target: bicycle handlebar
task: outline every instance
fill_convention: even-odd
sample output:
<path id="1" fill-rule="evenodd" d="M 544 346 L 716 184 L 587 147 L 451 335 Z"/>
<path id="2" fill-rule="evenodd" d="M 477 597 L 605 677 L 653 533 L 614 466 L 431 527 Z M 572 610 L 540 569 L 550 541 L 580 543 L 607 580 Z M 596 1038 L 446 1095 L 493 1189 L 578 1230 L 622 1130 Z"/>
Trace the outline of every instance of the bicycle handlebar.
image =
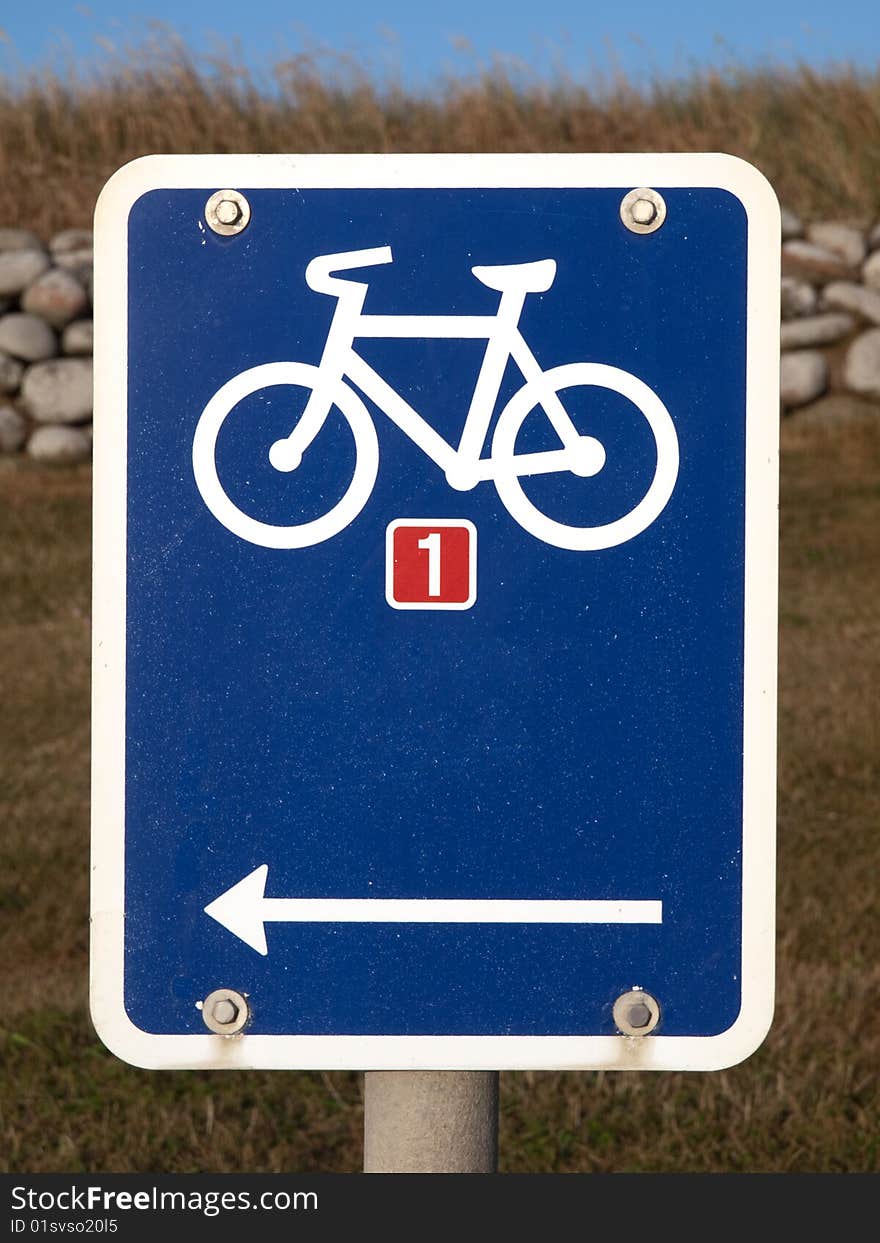
<path id="1" fill-rule="evenodd" d="M 343 292 L 358 282 L 332 276 L 333 272 L 389 263 L 393 260 L 391 246 L 386 245 L 381 247 L 317 256 L 310 261 L 305 270 L 305 281 L 313 291 L 334 294 Z"/>

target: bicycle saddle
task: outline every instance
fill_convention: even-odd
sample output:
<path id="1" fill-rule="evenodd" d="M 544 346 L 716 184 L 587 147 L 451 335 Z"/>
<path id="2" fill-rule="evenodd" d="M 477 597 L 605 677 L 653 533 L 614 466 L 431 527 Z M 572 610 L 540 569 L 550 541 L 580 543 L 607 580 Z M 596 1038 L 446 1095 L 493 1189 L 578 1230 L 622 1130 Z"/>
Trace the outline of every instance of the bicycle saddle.
<path id="1" fill-rule="evenodd" d="M 505 265 L 473 266 L 471 270 L 474 276 L 487 287 L 503 292 L 512 289 L 517 289 L 526 292 L 543 292 L 549 289 L 553 282 L 556 272 L 556 262 L 553 258 L 525 263 Z"/>

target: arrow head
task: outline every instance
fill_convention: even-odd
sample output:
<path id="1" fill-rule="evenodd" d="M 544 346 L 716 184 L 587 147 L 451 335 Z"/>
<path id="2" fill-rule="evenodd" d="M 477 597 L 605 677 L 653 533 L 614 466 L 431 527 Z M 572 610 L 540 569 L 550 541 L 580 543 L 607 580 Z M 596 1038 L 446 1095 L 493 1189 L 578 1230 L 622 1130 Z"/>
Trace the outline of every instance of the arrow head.
<path id="1" fill-rule="evenodd" d="M 263 919 L 263 905 L 268 866 L 261 865 L 226 891 L 204 908 L 204 912 L 261 955 L 266 956 L 268 952 Z"/>

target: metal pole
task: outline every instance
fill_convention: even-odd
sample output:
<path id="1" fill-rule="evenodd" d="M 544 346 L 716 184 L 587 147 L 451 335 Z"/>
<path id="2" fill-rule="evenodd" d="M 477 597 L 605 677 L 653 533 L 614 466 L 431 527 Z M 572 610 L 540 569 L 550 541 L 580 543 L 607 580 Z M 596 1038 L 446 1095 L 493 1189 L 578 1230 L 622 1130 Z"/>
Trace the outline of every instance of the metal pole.
<path id="1" fill-rule="evenodd" d="M 498 1100 L 498 1072 L 369 1072 L 365 1074 L 364 1169 L 365 1173 L 495 1173 L 497 1166 Z"/>

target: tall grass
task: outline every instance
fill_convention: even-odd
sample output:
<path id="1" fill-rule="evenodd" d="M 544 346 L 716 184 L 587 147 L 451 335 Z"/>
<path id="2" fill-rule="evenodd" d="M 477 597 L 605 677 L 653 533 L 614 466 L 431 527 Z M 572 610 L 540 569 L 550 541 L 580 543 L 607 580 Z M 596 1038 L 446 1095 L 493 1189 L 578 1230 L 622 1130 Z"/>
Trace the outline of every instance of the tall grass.
<path id="1" fill-rule="evenodd" d="M 375 80 L 341 57 L 299 56 L 279 60 L 262 76 L 229 55 L 197 61 L 174 36 L 151 39 L 88 70 L 76 67 L 0 78 L 0 221 L 27 225 L 45 233 L 71 224 L 88 224 L 97 192 L 114 169 L 135 156 L 157 152 L 645 151 L 725 150 L 754 162 L 770 178 L 782 200 L 806 214 L 871 218 L 880 212 L 880 68 L 869 73 L 842 66 L 819 72 L 810 68 L 696 71 L 687 80 L 655 80 L 637 88 L 620 73 L 585 83 L 562 72 L 553 80 L 497 63 L 421 90 Z"/>

